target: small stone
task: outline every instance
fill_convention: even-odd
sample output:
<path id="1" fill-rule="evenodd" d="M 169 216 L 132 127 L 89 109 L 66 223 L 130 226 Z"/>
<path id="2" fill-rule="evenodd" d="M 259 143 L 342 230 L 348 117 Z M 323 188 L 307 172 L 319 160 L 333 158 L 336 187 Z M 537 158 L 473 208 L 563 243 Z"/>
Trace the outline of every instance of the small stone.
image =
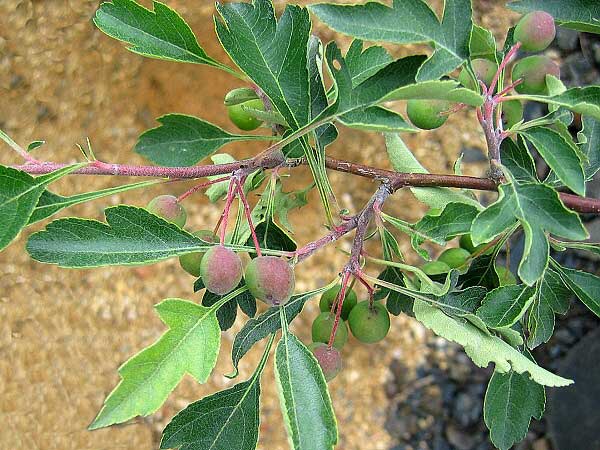
<path id="1" fill-rule="evenodd" d="M 458 450 L 469 450 L 474 449 L 477 444 L 478 444 L 478 440 L 471 434 L 465 432 L 461 430 L 453 424 L 449 424 L 446 430 L 446 436 L 451 445 L 452 445 Z"/>
<path id="2" fill-rule="evenodd" d="M 461 392 L 456 397 L 452 411 L 452 417 L 458 424 L 465 428 L 478 423 L 481 417 L 482 405 L 481 399 L 463 392 Z"/>
<path id="3" fill-rule="evenodd" d="M 558 48 L 565 51 L 572 51 L 577 49 L 579 45 L 579 33 L 576 31 L 561 27 L 557 27 L 556 32 L 556 36 L 555 43 Z"/>
<path id="4" fill-rule="evenodd" d="M 532 446 L 532 450 L 550 450 L 550 446 L 548 441 L 544 438 L 542 438 L 533 442 Z"/>

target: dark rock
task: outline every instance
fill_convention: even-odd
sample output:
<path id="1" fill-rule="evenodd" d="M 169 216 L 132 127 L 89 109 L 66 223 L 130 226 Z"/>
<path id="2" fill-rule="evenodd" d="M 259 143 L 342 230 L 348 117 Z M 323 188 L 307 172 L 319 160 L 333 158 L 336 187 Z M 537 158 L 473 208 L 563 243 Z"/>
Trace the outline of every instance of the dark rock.
<path id="1" fill-rule="evenodd" d="M 481 415 L 483 405 L 481 399 L 476 396 L 462 392 L 457 395 L 452 410 L 452 417 L 461 427 L 466 428 L 479 422 Z"/>
<path id="2" fill-rule="evenodd" d="M 450 424 L 446 429 L 446 436 L 451 445 L 458 450 L 470 450 L 475 448 L 479 441 L 475 436 L 470 433 L 463 431 L 459 428 L 454 425 L 455 424 Z"/>
<path id="3" fill-rule="evenodd" d="M 487 156 L 481 149 L 473 147 L 467 147 L 462 149 L 461 153 L 462 153 L 463 157 L 462 161 L 465 163 L 472 163 L 487 162 L 488 159 Z"/>
<path id="4" fill-rule="evenodd" d="M 556 32 L 556 37 L 554 41 L 553 40 L 553 45 L 564 51 L 573 51 L 579 48 L 579 34 L 577 31 L 568 29 L 563 27 L 557 27 Z"/>

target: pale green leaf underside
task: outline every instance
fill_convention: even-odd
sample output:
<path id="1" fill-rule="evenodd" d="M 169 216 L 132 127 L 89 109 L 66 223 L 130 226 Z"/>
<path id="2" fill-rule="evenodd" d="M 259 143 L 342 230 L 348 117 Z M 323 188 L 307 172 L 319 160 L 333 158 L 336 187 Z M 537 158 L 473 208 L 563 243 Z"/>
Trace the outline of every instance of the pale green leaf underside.
<path id="1" fill-rule="evenodd" d="M 135 147 L 136 152 L 157 164 L 164 166 L 191 166 L 211 155 L 224 145 L 238 141 L 261 140 L 271 140 L 271 136 L 261 136 L 232 134 L 214 125 L 196 117 L 180 114 L 168 114 L 157 119 L 161 126 L 148 130 L 141 135 Z"/>
<path id="2" fill-rule="evenodd" d="M 406 100 L 415 99 L 424 99 L 443 100 L 454 103 L 462 103 L 473 106 L 481 106 L 484 100 L 482 96 L 473 90 L 463 87 L 458 82 L 451 80 L 430 80 L 398 88 L 385 96 L 382 101 Z"/>
<path id="3" fill-rule="evenodd" d="M 436 50 L 419 71 L 418 80 L 422 81 L 440 78 L 462 64 L 469 55 L 469 43 L 472 24 L 471 17 L 471 2 L 467 0 L 446 0 L 444 15 L 441 22 L 427 4 L 420 0 L 395 0 L 392 8 L 376 1 L 360 5 L 319 4 L 310 6 L 311 11 L 321 20 L 336 31 L 364 40 L 388 42 L 400 44 L 417 43 L 431 43 Z"/>
<path id="4" fill-rule="evenodd" d="M 44 191 L 47 185 L 57 180 L 86 164 L 75 164 L 45 175 L 34 177 L 24 172 L 8 167 L 0 166 L 0 250 L 4 249 L 12 240 L 16 238 L 22 229 L 27 225 L 40 197 Z"/>
<path id="5" fill-rule="evenodd" d="M 530 380 L 527 376 L 510 371 L 509 373 L 494 373 L 489 383 L 484 402 L 484 419 L 487 426 L 490 430 L 490 437 L 495 446 L 501 450 L 508 450 L 516 443 L 522 440 L 528 431 L 531 418 L 541 419 L 545 408 L 545 396 L 544 387 Z"/>
<path id="6" fill-rule="evenodd" d="M 282 412 L 284 417 L 291 448 L 295 450 L 331 450 L 337 442 L 337 425 L 326 382 L 317 361 L 312 354 L 296 337 L 285 330 L 275 352 L 275 371 Z"/>
<path id="7" fill-rule="evenodd" d="M 572 381 L 553 374 L 535 364 L 508 344 L 497 337 L 487 335 L 470 323 L 461 323 L 448 316 L 438 309 L 429 305 L 425 301 L 415 300 L 413 309 L 416 317 L 420 322 L 440 336 L 463 346 L 467 354 L 478 367 L 487 367 L 490 362 L 494 363 L 497 371 L 504 373 L 512 369 L 518 373 L 527 372 L 533 380 L 540 384 L 548 386 L 568 386 Z"/>
<path id="8" fill-rule="evenodd" d="M 150 11 L 132 0 L 114 0 L 100 5 L 93 20 L 95 24 L 101 31 L 114 38 L 127 43 L 130 51 L 146 56 L 161 59 L 201 64 L 206 64 L 217 67 L 223 67 L 223 65 L 207 55 L 199 45 L 191 29 L 178 13 L 159 1 L 153 1 L 154 11 Z"/>
<path id="9" fill-rule="evenodd" d="M 144 416 L 152 413 L 160 407 L 185 374 L 189 372 L 199 383 L 204 383 L 215 365 L 220 345 L 220 330 L 215 313 L 216 307 L 208 308 L 183 299 L 166 299 L 155 307 L 161 319 L 170 329 L 159 340 L 127 361 L 119 370 L 122 380 L 107 398 L 102 409 L 89 428 L 95 429 L 126 421 L 136 416 Z"/>

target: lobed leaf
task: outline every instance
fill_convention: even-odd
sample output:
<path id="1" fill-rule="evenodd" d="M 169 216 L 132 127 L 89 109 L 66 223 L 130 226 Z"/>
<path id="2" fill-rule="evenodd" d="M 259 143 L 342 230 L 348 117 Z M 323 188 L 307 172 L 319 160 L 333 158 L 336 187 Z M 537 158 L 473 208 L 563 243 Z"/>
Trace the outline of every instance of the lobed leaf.
<path id="1" fill-rule="evenodd" d="M 507 450 L 526 436 L 532 417 L 540 421 L 545 408 L 545 394 L 544 387 L 533 381 L 523 374 L 511 371 L 507 373 L 494 372 L 487 388 L 484 403 L 484 420 L 490 431 L 490 438 L 493 444 L 500 450 Z"/>
<path id="2" fill-rule="evenodd" d="M 122 379 L 106 400 L 100 412 L 88 428 L 92 430 L 123 422 L 137 416 L 144 416 L 152 413 L 160 407 L 185 374 L 189 373 L 200 383 L 205 383 L 215 365 L 220 345 L 220 329 L 215 315 L 216 307 L 208 308 L 186 300 L 173 298 L 165 300 L 155 306 L 159 317 L 170 328 L 159 340 L 130 359 L 120 367 L 119 372 Z"/>
<path id="3" fill-rule="evenodd" d="M 376 2 L 371 2 L 361 5 L 318 4 L 309 6 L 310 10 L 322 21 L 336 31 L 364 40 L 386 42 L 401 44 L 418 43 L 430 43 L 434 49 L 434 53 L 419 70 L 418 81 L 437 79 L 450 72 L 463 63 L 469 57 L 469 43 L 472 25 L 472 9 L 470 0 L 446 0 L 443 17 L 441 21 L 423 0 L 394 0 L 392 7 Z"/>
<path id="4" fill-rule="evenodd" d="M 272 335 L 259 364 L 250 379 L 235 385 L 229 388 L 206 397 L 191 404 L 177 414 L 163 431 L 160 448 L 165 449 L 178 447 L 182 450 L 220 449 L 225 450 L 233 449 L 244 450 L 255 450 L 258 441 L 260 417 L 259 413 L 260 393 L 260 379 L 270 350 L 274 335 Z"/>
<path id="5" fill-rule="evenodd" d="M 600 120 L 600 86 L 589 86 L 585 87 L 575 87 L 567 90 L 561 94 L 553 96 L 529 95 L 522 95 L 514 96 L 520 99 L 529 100 L 545 103 L 552 105 L 562 106 L 575 112 Z"/>
<path id="6" fill-rule="evenodd" d="M 207 55 L 205 51 L 200 47 L 191 29 L 178 13 L 161 2 L 153 1 L 154 11 L 149 10 L 132 0 L 112 0 L 112 2 L 105 2 L 100 5 L 93 20 L 95 25 L 106 34 L 129 45 L 128 49 L 133 52 L 144 56 L 175 61 L 209 65 L 215 67 L 224 68 L 225 66 Z"/>
<path id="7" fill-rule="evenodd" d="M 565 283 L 590 310 L 600 318 L 600 277 L 587 272 L 561 267 L 560 266 L 559 272 L 562 279 Z"/>

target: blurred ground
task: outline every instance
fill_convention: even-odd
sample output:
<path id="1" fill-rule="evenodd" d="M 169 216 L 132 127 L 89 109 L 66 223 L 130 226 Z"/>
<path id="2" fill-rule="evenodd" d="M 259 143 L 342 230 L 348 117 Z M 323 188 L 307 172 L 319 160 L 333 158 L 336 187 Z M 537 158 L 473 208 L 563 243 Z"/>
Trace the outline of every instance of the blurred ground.
<path id="1" fill-rule="evenodd" d="M 165 330 L 151 306 L 166 297 L 195 298 L 189 278 L 173 260 L 142 268 L 108 268 L 89 271 L 65 270 L 32 262 L 23 249 L 29 229 L 0 256 L 0 421 L 5 425 L 0 437 L 0 448 L 29 449 L 155 449 L 161 428 L 187 403 L 231 384 L 222 374 L 230 372 L 229 352 L 232 339 L 242 322 L 223 335 L 222 354 L 208 383 L 200 386 L 187 376 L 158 413 L 136 423 L 90 433 L 86 427 L 118 380 L 116 368 L 130 356 L 158 338 Z M 48 141 L 38 154 L 48 160 L 73 161 L 80 157 L 75 145 L 90 137 L 98 158 L 113 162 L 144 163 L 131 150 L 140 132 L 157 125 L 153 119 L 169 112 L 193 114 L 231 130 L 222 102 L 224 94 L 237 85 L 235 80 L 207 67 L 148 60 L 126 51 L 122 44 L 103 35 L 89 22 L 98 1 L 66 0 L 28 1 L 0 0 L 0 127 L 22 145 L 39 138 Z M 383 426 L 388 405 L 383 386 L 391 376 L 388 368 L 392 359 L 401 359 L 406 370 L 413 370 L 426 355 L 425 331 L 411 319 L 395 317 L 390 335 L 381 345 L 365 346 L 352 341 L 344 350 L 345 371 L 330 385 L 340 427 L 340 449 L 388 449 L 392 443 Z M 441 130 L 408 137 L 407 143 L 432 172 L 447 172 L 463 147 L 482 148 L 482 140 L 471 111 L 454 115 Z M 264 375 L 260 449 L 276 450 L 288 448 L 270 368 Z M 342 130 L 342 139 L 332 147 L 332 155 L 355 161 L 388 167 L 380 136 Z M 211 21 L 212 1 L 170 1 L 166 2 L 177 9 L 188 21 L 209 54 L 226 61 L 216 44 Z M 346 258 L 331 246 L 298 268 L 298 290 L 313 288 L 332 280 Z M 103 220 L 102 209 L 110 204 L 125 203 L 143 205 L 157 193 L 185 191 L 183 183 L 141 192 L 131 192 L 68 210 L 64 215 L 78 215 Z M 357 211 L 371 194 L 376 185 L 344 175 L 330 175 L 342 207 Z M 314 239 L 326 231 L 315 194 L 311 205 L 290 217 L 300 244 Z M 187 202 L 190 229 L 214 225 L 220 210 L 198 195 Z M 130 180 L 72 176 L 53 186 L 54 190 L 66 194 L 110 186 Z M 497 30 L 515 17 L 500 7 L 504 2 L 477 2 L 479 23 Z M 407 192 L 397 194 L 387 208 L 409 221 L 416 219 L 423 210 Z M 318 306 L 311 302 L 293 327 L 306 340 Z M 238 157 L 247 157 L 260 148 L 256 145 L 231 145 L 224 150 Z M 258 348 L 241 361 L 242 380 L 256 364 L 260 352 Z M 308 173 L 301 169 L 294 172 L 297 185 L 307 185 Z M 16 163 L 6 146 L 2 145 L 2 163 Z M 326 41 L 333 36 L 318 25 L 317 31 Z M 481 174 L 482 166 L 470 165 L 467 172 Z"/>

